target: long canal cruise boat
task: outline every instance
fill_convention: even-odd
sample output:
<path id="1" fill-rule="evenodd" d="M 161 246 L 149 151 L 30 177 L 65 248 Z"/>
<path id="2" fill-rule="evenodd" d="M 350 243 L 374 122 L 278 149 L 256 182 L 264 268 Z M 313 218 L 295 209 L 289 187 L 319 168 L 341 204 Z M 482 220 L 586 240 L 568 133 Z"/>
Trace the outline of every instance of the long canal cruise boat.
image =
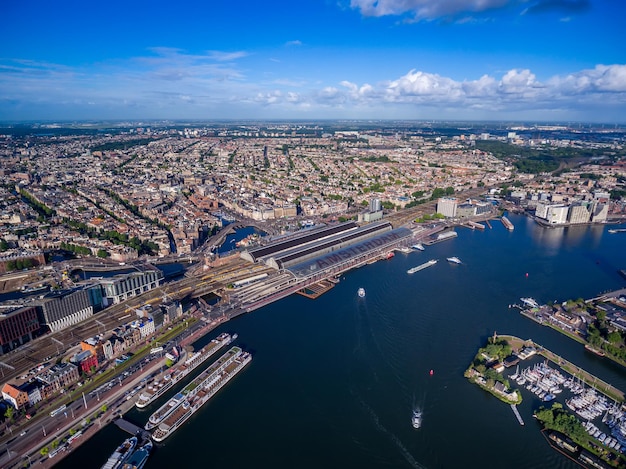
<path id="1" fill-rule="evenodd" d="M 228 382 L 252 360 L 252 355 L 238 347 L 232 347 L 231 349 L 190 383 L 183 392 L 184 398 L 167 409 L 162 413 L 162 417 L 153 419 L 154 423 L 158 420 L 158 427 L 154 430 L 152 437 L 155 442 L 162 442 L 184 423 Z M 160 408 L 155 414 L 162 410 Z"/>
<path id="2" fill-rule="evenodd" d="M 223 347 L 229 344 L 237 338 L 237 334 L 222 333 L 199 351 L 192 354 L 182 365 L 175 367 L 167 372 L 161 379 L 157 379 L 140 394 L 135 404 L 137 408 L 145 408 L 164 394 L 192 371 L 212 356 Z"/>

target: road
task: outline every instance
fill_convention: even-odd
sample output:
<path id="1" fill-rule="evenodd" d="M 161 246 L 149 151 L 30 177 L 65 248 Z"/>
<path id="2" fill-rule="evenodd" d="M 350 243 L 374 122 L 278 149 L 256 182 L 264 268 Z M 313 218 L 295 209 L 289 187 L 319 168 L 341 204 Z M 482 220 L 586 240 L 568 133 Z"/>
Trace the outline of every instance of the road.
<path id="1" fill-rule="evenodd" d="M 16 350 L 3 355 L 0 367 L 0 381 L 5 382 L 25 374 L 31 369 L 43 362 L 56 360 L 85 339 L 104 333 L 131 321 L 136 315 L 135 311 L 148 304 L 155 307 L 168 298 L 172 300 L 182 300 L 212 293 L 223 295 L 224 290 L 229 284 L 261 273 L 276 274 L 276 271 L 266 266 L 252 265 L 237 256 L 233 256 L 223 265 L 205 270 L 199 269 L 196 275 L 168 283 L 118 304 L 109 307 L 76 325 L 58 332 L 49 333 L 32 341 Z"/>
<path id="2" fill-rule="evenodd" d="M 163 365 L 163 359 L 157 359 L 142 367 L 138 372 L 125 377 L 114 378 L 108 382 L 112 384 L 101 391 L 80 395 L 61 412 L 53 417 L 47 415 L 39 420 L 36 424 L 29 426 L 26 435 L 17 435 L 16 439 L 11 439 L 4 443 L 6 450 L 0 458 L 0 467 L 7 468 L 13 465 L 21 466 L 30 455 L 31 463 L 41 457 L 39 449 L 43 447 L 51 448 L 52 443 L 60 438 L 69 436 L 69 430 L 87 429 L 87 419 L 93 420 L 91 425 L 96 427 L 96 431 L 115 417 L 120 408 L 127 403 L 129 408 L 134 402 L 136 398 L 126 399 L 128 392 L 139 385 L 142 379 L 161 369 Z M 62 456 L 61 454 L 53 458 L 43 458 L 46 463 L 48 459 L 55 464 Z M 97 418 L 93 418 L 103 407 L 107 405 L 107 411 Z"/>

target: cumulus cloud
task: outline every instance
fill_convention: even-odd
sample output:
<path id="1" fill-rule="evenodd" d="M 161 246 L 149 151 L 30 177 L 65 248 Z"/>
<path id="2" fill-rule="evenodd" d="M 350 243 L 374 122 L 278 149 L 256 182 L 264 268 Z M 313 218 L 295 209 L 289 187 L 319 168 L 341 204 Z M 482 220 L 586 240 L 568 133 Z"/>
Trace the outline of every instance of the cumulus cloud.
<path id="1" fill-rule="evenodd" d="M 408 14 L 413 16 L 415 20 L 431 20 L 446 17 L 454 16 L 464 13 L 474 13 L 481 12 L 502 7 L 509 3 L 514 3 L 516 0 L 350 0 L 350 6 L 360 11 L 362 15 L 377 17 L 392 15 L 393 16 L 400 16 Z"/>
<path id="2" fill-rule="evenodd" d="M 501 9 L 507 6 L 515 6 L 528 5 L 521 11 L 522 15 L 533 14 L 555 13 L 565 15 L 564 20 L 569 21 L 569 15 L 582 14 L 590 8 L 590 0 L 457 0 L 350 0 L 350 6 L 360 11 L 363 16 L 377 17 L 388 16 L 405 16 L 411 18 L 415 21 L 440 19 L 445 18 L 456 18 L 458 22 L 463 23 L 475 21 L 472 15 L 493 10 Z"/>
<path id="3" fill-rule="evenodd" d="M 593 69 L 588 69 L 561 77 L 553 77 L 548 83 L 551 87 L 559 90 L 562 94 L 573 95 L 578 95 L 594 93 L 610 93 L 621 94 L 626 93 L 626 65 L 598 65 Z"/>
<path id="4" fill-rule="evenodd" d="M 311 100 L 322 105 L 335 104 L 343 108 L 368 106 L 374 108 L 389 105 L 414 105 L 462 110 L 483 109 L 496 112 L 509 109 L 533 111 L 552 109 L 575 110 L 581 106 L 595 101 L 609 107 L 626 105 L 626 65 L 599 65 L 594 68 L 563 76 L 556 76 L 542 82 L 529 69 L 511 69 L 499 77 L 484 75 L 477 79 L 460 81 L 437 74 L 413 70 L 400 77 L 373 85 L 366 83 L 361 85 L 348 81 L 339 82 L 341 87 L 327 86 L 312 95 Z"/>
<path id="5" fill-rule="evenodd" d="M 424 70 L 412 69 L 401 75 L 377 82 L 359 81 L 351 77 L 331 83 L 318 82 L 311 77 L 295 79 L 287 76 L 268 81 L 260 81 L 243 73 L 236 65 L 216 60 L 212 54 L 190 54 L 174 49 L 160 49 L 146 56 L 118 63 L 100 64 L 97 70 L 21 60 L 0 59 L 0 119 L 15 119 L 17 108 L 44 109 L 59 113 L 64 108 L 79 109 L 83 117 L 94 117 L 99 110 L 114 110 L 119 118 L 149 117 L 163 111 L 159 117 L 247 117 L 254 116 L 299 117 L 301 112 L 318 112 L 321 117 L 382 118 L 403 115 L 414 116 L 418 109 L 424 118 L 439 118 L 443 109 L 454 117 L 473 118 L 505 118 L 506 112 L 541 118 L 559 111 L 564 116 L 574 115 L 582 109 L 593 109 L 597 116 L 611 115 L 626 122 L 626 64 L 600 64 L 591 68 L 541 79 L 529 69 L 517 68 L 497 74 L 479 74 L 475 77 L 459 79 Z"/>

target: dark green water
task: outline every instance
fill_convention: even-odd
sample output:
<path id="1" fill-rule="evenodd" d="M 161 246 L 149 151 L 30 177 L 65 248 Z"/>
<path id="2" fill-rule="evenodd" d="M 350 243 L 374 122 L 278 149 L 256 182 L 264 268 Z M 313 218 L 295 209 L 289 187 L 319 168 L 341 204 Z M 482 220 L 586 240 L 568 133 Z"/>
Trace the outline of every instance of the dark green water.
<path id="1" fill-rule="evenodd" d="M 534 340 L 626 391 L 626 370 L 593 355 L 557 332 L 528 320 L 507 306 L 528 295 L 542 302 L 595 296 L 601 292 L 626 286 L 616 269 L 626 268 L 626 233 L 609 234 L 604 226 L 565 229 L 544 229 L 522 216 L 510 216 L 516 228 L 510 233 L 498 222 L 483 232 L 458 228 L 459 237 L 410 254 L 397 253 L 395 257 L 349 272 L 334 289 L 314 301 L 295 295 L 226 324 L 199 343 L 199 347 L 223 330 L 239 333 L 237 344 L 254 353 L 254 361 L 151 455 L 147 469 L 185 467 L 244 468 L 408 468 L 412 467 L 441 468 L 478 467 L 563 468 L 576 467 L 549 447 L 530 415 L 539 402 L 526 391 L 520 411 L 527 424 L 521 428 L 509 407 L 466 381 L 462 375 L 477 350 L 494 331 Z M 126 435 L 111 425 L 64 460 L 61 468 L 99 467 Z M 414 430 L 410 422 L 412 405 L 421 404 L 425 410 L 422 429 Z M 144 412 L 132 411 L 126 418 L 142 425 L 161 402 Z M 411 275 L 405 270 L 433 258 L 440 259 L 437 265 Z M 449 265 L 444 257 L 459 256 L 464 265 Z M 357 298 L 357 287 L 366 288 L 366 298 Z"/>

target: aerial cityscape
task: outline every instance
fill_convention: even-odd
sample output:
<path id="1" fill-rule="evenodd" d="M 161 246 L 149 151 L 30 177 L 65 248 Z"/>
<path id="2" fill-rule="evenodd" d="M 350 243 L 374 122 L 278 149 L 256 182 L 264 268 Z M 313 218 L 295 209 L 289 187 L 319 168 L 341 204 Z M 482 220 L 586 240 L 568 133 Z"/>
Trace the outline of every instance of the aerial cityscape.
<path id="1" fill-rule="evenodd" d="M 190 3 L 178 6 L 142 3 L 71 7 L 43 3 L 8 6 L 0 69 L 0 453 L 0 467 L 92 467 L 133 469 L 199 465 L 222 467 L 482 467 L 505 459 L 510 467 L 626 467 L 626 55 L 620 40 L 622 7 L 588 0 L 547 1 L 348 0 L 283 6 L 243 2 L 239 5 Z"/>

